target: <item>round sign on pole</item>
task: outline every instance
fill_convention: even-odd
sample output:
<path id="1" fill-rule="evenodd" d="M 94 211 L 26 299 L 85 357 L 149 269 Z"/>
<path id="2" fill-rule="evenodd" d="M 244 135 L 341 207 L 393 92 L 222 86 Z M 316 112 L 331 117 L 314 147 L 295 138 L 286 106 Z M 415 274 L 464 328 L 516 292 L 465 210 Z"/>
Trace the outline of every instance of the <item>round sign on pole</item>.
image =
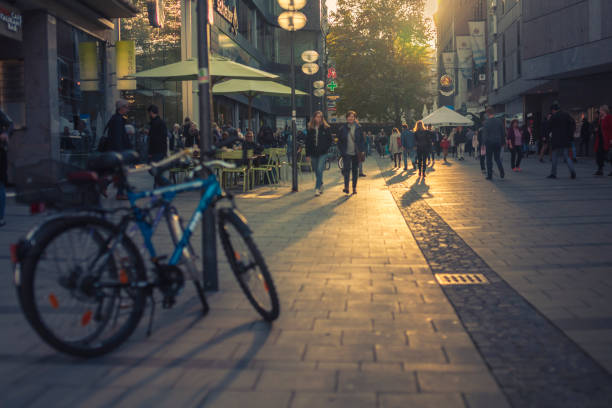
<path id="1" fill-rule="evenodd" d="M 302 60 L 308 63 L 313 63 L 317 61 L 319 57 L 319 53 L 317 51 L 313 50 L 305 50 L 301 55 Z"/>
<path id="2" fill-rule="evenodd" d="M 282 9 L 294 11 L 302 9 L 306 5 L 307 1 L 305 0 L 278 0 L 278 4 Z"/>
<path id="3" fill-rule="evenodd" d="M 315 89 L 313 93 L 316 97 L 321 97 L 325 94 L 325 90 L 323 89 Z"/>
<path id="4" fill-rule="evenodd" d="M 306 15 L 300 12 L 296 11 L 285 11 L 278 16 L 278 22 L 281 28 L 288 31 L 297 31 L 303 28 L 307 24 L 307 19 Z"/>
<path id="5" fill-rule="evenodd" d="M 304 63 L 302 67 L 302 71 L 307 75 L 312 75 L 318 72 L 319 68 L 319 67 L 317 64 L 313 63 Z"/>
<path id="6" fill-rule="evenodd" d="M 313 87 L 316 89 L 320 89 L 324 87 L 325 85 L 324 81 L 320 80 L 313 82 Z"/>

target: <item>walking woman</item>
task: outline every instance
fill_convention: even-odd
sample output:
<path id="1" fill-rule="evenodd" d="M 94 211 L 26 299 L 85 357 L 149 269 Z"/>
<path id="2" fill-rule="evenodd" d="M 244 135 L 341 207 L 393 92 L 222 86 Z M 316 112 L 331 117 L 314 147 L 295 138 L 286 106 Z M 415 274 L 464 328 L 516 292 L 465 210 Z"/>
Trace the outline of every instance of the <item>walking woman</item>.
<path id="1" fill-rule="evenodd" d="M 365 141 L 362 129 L 357 122 L 357 117 L 356 112 L 351 110 L 346 113 L 346 119 L 347 123 L 343 125 L 339 132 L 338 145 L 340 151 L 343 157 L 344 193 L 349 195 L 349 179 L 352 173 L 352 182 L 353 194 L 357 193 L 356 187 L 359 175 L 359 163 L 365 159 Z"/>
<path id="2" fill-rule="evenodd" d="M 316 111 L 313 115 L 307 127 L 307 133 L 305 141 L 306 155 L 310 157 L 312 167 L 315 173 L 316 178 L 315 191 L 315 196 L 320 196 L 323 192 L 323 173 L 325 166 L 328 151 L 331 145 L 331 140 L 330 125 L 324 120 L 322 111 Z"/>
<path id="3" fill-rule="evenodd" d="M 519 127 L 519 123 L 517 119 L 513 119 L 507 132 L 507 141 L 508 147 L 511 152 L 511 167 L 513 171 L 517 172 L 521 172 L 520 165 L 523 154 L 523 135 Z"/>
<path id="4" fill-rule="evenodd" d="M 389 150 L 391 159 L 394 163 L 394 168 L 401 168 L 401 142 L 400 140 L 401 136 L 397 128 L 393 128 L 392 132 L 390 136 L 389 145 Z"/>
<path id="5" fill-rule="evenodd" d="M 415 131 L 415 140 L 417 147 L 417 167 L 419 171 L 419 177 L 426 177 L 427 159 L 432 145 L 429 133 L 425 128 L 422 121 L 418 121 L 416 124 L 414 131 Z"/>

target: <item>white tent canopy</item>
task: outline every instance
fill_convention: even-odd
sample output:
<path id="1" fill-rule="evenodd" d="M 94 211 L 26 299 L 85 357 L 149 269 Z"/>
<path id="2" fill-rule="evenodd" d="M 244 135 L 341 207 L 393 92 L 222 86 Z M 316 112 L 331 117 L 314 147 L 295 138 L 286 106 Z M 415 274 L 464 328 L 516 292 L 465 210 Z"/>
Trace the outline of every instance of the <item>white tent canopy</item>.
<path id="1" fill-rule="evenodd" d="M 442 126 L 473 126 L 473 121 L 467 118 L 448 108 L 443 106 L 422 119 L 425 125 Z"/>

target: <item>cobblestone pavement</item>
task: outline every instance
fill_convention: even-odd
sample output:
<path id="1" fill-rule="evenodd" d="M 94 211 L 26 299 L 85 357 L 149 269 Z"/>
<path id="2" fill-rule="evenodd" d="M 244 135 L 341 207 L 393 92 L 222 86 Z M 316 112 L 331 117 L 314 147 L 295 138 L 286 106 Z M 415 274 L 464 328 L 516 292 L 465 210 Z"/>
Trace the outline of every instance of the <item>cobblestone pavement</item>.
<path id="1" fill-rule="evenodd" d="M 28 326 L 18 308 L 11 279 L 7 246 L 38 220 L 13 204 L 8 207 L 7 225 L 0 234 L 0 263 L 5 271 L 0 290 L 0 324 L 2 328 L 0 363 L 2 407 L 66 406 L 120 406 L 309 407 L 509 407 L 505 397 L 438 284 L 402 216 L 373 159 L 366 162 L 367 177 L 360 180 L 358 195 L 347 198 L 341 195 L 337 168 L 326 173 L 327 188 L 323 197 L 313 197 L 311 175 L 304 175 L 300 194 L 289 194 L 288 187 L 260 189 L 239 198 L 238 205 L 248 218 L 275 279 L 281 300 L 281 317 L 270 326 L 261 322 L 240 292 L 224 261 L 220 261 L 220 291 L 210 295 L 211 313 L 202 320 L 196 294 L 188 286 L 174 309 L 158 312 L 151 338 L 144 337 L 145 322 L 125 345 L 108 356 L 92 360 L 77 360 L 58 354 L 42 343 Z M 177 203 L 182 210 L 192 209 L 198 197 L 184 194 Z M 160 234 L 159 246 L 168 248 L 169 239 Z"/>
<path id="2" fill-rule="evenodd" d="M 585 329 L 591 325 L 593 339 L 601 332 L 599 343 L 610 345 L 606 330 L 606 319 L 600 319 L 594 328 L 592 320 L 570 312 L 576 308 L 577 287 L 592 291 L 576 309 L 581 310 L 590 307 L 594 298 L 605 304 L 606 298 L 597 294 L 608 289 L 612 257 L 601 253 L 600 248 L 612 242 L 605 226 L 591 228 L 598 240 L 590 249 L 583 241 L 591 242 L 594 238 L 574 235 L 577 229 L 583 228 L 583 217 L 601 217 L 599 225 L 609 223 L 610 215 L 598 210 L 601 200 L 610 200 L 609 180 L 586 179 L 579 184 L 558 180 L 561 186 L 542 181 L 548 167 L 532 160 L 527 162 L 521 174 L 512 174 L 505 180 L 494 183 L 484 181 L 477 165 L 469 161 L 438 166 L 429 172 L 426 182 L 416 180 L 415 176 L 390 169 L 387 161 L 380 161 L 389 185 L 433 271 L 443 273 L 483 273 L 491 281 L 490 285 L 462 287 L 445 287 L 445 291 L 489 366 L 514 406 L 608 406 L 612 396 L 612 379 L 602 366 L 609 366 L 609 349 L 605 352 L 568 327 Z M 557 311 L 542 304 L 532 291 L 545 293 L 552 291 L 557 295 L 553 302 L 567 313 L 560 318 Z M 563 260 L 579 255 L 578 261 L 584 260 L 579 271 L 564 270 Z M 529 286 L 510 281 L 520 295 L 501 279 L 512 275 L 516 270 Z M 556 258 L 550 253 L 557 248 L 570 253 L 566 257 Z M 594 357 L 589 356 L 557 327 L 562 329 Z M 533 248 L 538 248 L 538 256 L 523 256 Z M 579 171 L 584 175 L 590 169 L 586 163 Z M 579 282 L 589 270 L 589 282 Z M 557 218 L 563 219 L 563 224 L 549 221 Z M 607 273 L 597 268 L 603 265 L 607 265 Z M 567 285 L 572 280 L 578 280 L 577 286 Z M 609 306 L 599 313 L 610 313 Z M 545 274 L 552 268 L 557 274 Z"/>

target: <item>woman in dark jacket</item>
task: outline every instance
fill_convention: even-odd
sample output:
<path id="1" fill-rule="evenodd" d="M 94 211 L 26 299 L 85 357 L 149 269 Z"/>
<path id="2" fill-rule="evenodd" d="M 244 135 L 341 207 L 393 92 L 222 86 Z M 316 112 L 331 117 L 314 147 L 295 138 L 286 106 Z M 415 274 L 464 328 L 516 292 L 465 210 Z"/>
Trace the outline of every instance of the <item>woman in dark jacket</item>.
<path id="1" fill-rule="evenodd" d="M 416 124 L 414 131 L 415 131 L 415 141 L 417 148 L 417 167 L 419 171 L 419 177 L 425 177 L 426 173 L 427 161 L 432 145 L 431 138 L 429 132 L 425 129 L 422 121 L 418 121 Z"/>
<path id="2" fill-rule="evenodd" d="M 322 111 L 316 111 L 313 115 L 308 125 L 307 135 L 305 140 L 306 154 L 311 160 L 311 164 L 316 176 L 315 192 L 315 196 L 320 196 L 323 192 L 323 173 L 325 166 L 328 151 L 331 145 L 330 125 L 324 120 Z"/>

